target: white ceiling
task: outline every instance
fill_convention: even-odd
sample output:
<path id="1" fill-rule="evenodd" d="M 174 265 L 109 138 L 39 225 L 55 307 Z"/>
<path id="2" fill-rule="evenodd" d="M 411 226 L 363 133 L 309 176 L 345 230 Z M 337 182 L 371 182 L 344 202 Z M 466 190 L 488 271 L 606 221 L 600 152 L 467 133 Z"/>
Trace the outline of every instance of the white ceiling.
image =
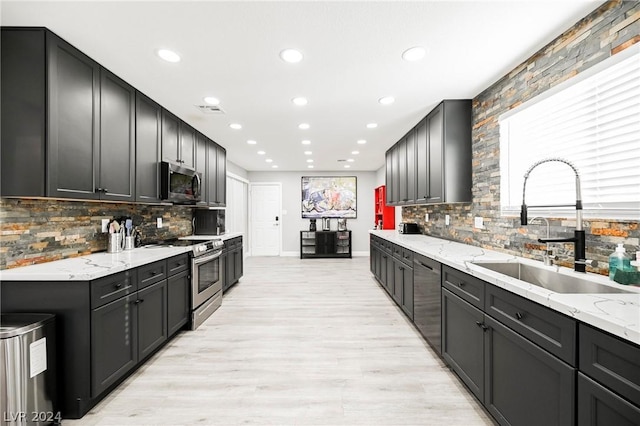
<path id="1" fill-rule="evenodd" d="M 597 7 L 603 1 L 376 1 L 301 1 L 295 2 L 195 1 L 191 2 L 145 1 L 42 1 L 1 1 L 0 20 L 4 26 L 46 26 L 228 150 L 228 159 L 247 170 L 287 170 L 308 171 L 306 159 L 313 158 L 316 171 L 343 171 L 344 159 L 353 158 L 350 171 L 379 170 L 384 161 L 384 152 L 442 99 L 473 98 Z M 225 115 L 205 115 L 195 108 L 206 95 L 219 98 Z M 402 51 L 417 44 L 428 48 L 428 55 L 418 63 L 401 60 Z M 279 59 L 280 50 L 291 47 L 299 49 L 305 57 L 301 63 L 289 64 Z M 177 64 L 163 62 L 154 53 L 158 48 L 173 48 L 183 59 Z M 302 107 L 291 104 L 292 97 L 305 96 L 310 103 Z M 390 94 L 397 102 L 383 107 L 376 100 Z M 229 129 L 228 125 L 233 122 L 242 124 L 242 130 Z M 297 129 L 301 122 L 310 123 L 310 130 Z M 375 130 L 364 127 L 369 122 L 379 123 Z M 247 139 L 257 140 L 257 145 L 247 145 Z M 357 145 L 358 138 L 367 140 L 365 145 Z M 311 140 L 309 147 L 301 144 L 303 139 Z M 258 150 L 267 151 L 265 156 L 256 155 Z M 311 157 L 302 153 L 311 149 Z"/>

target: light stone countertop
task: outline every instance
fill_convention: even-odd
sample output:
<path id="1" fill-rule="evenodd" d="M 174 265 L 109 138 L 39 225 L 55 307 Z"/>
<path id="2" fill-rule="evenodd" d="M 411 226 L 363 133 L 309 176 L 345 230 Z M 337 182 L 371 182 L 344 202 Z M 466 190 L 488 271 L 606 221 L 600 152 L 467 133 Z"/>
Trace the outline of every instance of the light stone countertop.
<path id="1" fill-rule="evenodd" d="M 394 230 L 371 230 L 370 233 L 398 245 L 469 274 L 504 289 L 578 320 L 629 341 L 640 345 L 640 288 L 633 286 L 624 286 L 611 281 L 607 277 L 596 274 L 587 274 L 588 279 L 606 285 L 630 291 L 630 293 L 584 294 L 571 294 L 557 293 L 478 266 L 471 263 L 478 261 L 516 261 L 544 267 L 540 261 L 515 256 L 479 247 L 423 235 L 400 234 Z M 547 267 L 569 276 L 576 274 L 584 275 L 565 267 L 551 266 Z"/>
<path id="2" fill-rule="evenodd" d="M 190 251 L 191 247 L 156 246 L 150 245 L 115 253 L 103 252 L 39 264 L 4 270 L 0 271 L 0 281 L 89 281 L 165 259 Z M 227 240 L 244 234 L 236 232 L 215 236 L 202 236 L 203 240 L 217 238 Z"/>

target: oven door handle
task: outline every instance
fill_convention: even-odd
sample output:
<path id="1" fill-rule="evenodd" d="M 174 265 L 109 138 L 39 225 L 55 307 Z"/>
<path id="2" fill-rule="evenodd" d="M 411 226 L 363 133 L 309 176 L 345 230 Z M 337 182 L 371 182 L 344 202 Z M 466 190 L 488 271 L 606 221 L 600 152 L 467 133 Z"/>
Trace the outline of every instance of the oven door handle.
<path id="1" fill-rule="evenodd" d="M 221 256 L 222 252 L 221 250 L 211 255 L 203 257 L 197 257 L 193 258 L 193 261 L 194 265 L 197 265 L 208 262 L 217 258 Z"/>

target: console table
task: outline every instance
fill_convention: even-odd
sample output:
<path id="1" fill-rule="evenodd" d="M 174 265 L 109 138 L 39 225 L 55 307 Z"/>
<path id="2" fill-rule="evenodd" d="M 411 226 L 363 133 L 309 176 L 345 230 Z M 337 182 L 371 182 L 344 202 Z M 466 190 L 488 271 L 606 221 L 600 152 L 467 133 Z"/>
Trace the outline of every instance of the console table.
<path id="1" fill-rule="evenodd" d="M 351 231 L 347 230 L 345 231 L 300 231 L 300 258 L 352 258 L 351 241 Z"/>

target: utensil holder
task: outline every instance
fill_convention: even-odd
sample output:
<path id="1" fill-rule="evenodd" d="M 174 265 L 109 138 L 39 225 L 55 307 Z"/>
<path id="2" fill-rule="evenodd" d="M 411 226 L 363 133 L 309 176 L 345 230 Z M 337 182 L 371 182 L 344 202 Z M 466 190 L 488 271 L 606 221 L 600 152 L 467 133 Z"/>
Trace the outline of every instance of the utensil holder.
<path id="1" fill-rule="evenodd" d="M 124 242 L 124 250 L 130 250 L 134 249 L 135 245 L 135 237 L 133 236 L 126 236 Z"/>
<path id="2" fill-rule="evenodd" d="M 120 233 L 109 233 L 108 238 L 107 253 L 115 253 L 123 251 L 123 235 Z"/>

